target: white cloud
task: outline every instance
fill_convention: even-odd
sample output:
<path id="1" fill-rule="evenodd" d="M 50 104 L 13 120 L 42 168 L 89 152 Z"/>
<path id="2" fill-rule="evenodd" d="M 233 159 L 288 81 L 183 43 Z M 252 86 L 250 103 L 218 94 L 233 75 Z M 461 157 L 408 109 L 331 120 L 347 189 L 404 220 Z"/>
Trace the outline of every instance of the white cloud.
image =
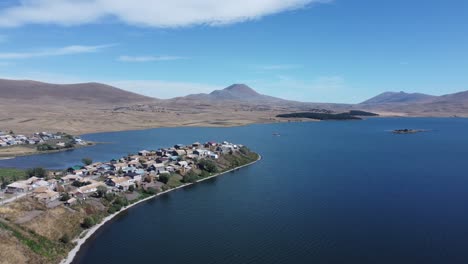
<path id="1" fill-rule="evenodd" d="M 116 18 L 121 22 L 134 25 L 156 27 L 179 27 L 195 25 L 212 25 L 229 24 L 258 19 L 265 16 L 306 7 L 311 4 L 331 2 L 333 0 L 131 0 L 21 0 L 19 4 L 0 11 L 0 26 L 7 27 L 20 26 L 26 24 L 56 24 L 69 26 L 99 22 L 107 18 Z"/>
<path id="2" fill-rule="evenodd" d="M 170 61 L 186 59 L 184 57 L 174 56 L 121 56 L 117 59 L 120 61 L 125 62 L 145 62 L 164 61 Z"/>
<path id="3" fill-rule="evenodd" d="M 25 59 L 39 57 L 43 57 L 58 56 L 78 54 L 87 53 L 93 53 L 98 52 L 103 49 L 114 45 L 100 45 L 94 46 L 74 45 L 63 47 L 57 48 L 44 50 L 29 52 L 12 52 L 0 53 L 0 59 Z"/>
<path id="4" fill-rule="evenodd" d="M 302 68 L 302 66 L 301 65 L 293 64 L 277 64 L 273 65 L 263 65 L 257 66 L 254 68 L 261 70 L 267 71 L 280 70 L 288 70 Z"/>

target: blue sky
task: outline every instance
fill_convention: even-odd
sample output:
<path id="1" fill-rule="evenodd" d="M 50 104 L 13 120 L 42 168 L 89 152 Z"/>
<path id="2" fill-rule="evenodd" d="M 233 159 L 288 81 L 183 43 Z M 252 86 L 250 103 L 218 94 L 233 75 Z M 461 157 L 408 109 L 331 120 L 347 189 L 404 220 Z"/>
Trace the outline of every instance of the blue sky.
<path id="1" fill-rule="evenodd" d="M 155 97 L 164 98 L 220 89 L 234 83 L 245 83 L 262 93 L 302 101 L 355 103 L 385 91 L 421 92 L 440 95 L 468 89 L 468 2 L 463 0 L 393 1 L 347 0 L 321 1 L 305 0 L 132 0 L 9 0 L 0 2 L 0 78 L 31 79 L 61 83 L 93 81 L 102 82 Z"/>

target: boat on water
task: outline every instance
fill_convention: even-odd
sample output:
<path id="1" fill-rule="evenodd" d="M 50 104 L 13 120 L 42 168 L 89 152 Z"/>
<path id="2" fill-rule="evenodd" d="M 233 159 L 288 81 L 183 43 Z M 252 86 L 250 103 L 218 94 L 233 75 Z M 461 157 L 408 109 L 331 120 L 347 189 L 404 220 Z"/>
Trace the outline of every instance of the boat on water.
<path id="1" fill-rule="evenodd" d="M 276 132 L 271 135 L 275 136 L 280 136 L 280 133 L 276 133 Z"/>

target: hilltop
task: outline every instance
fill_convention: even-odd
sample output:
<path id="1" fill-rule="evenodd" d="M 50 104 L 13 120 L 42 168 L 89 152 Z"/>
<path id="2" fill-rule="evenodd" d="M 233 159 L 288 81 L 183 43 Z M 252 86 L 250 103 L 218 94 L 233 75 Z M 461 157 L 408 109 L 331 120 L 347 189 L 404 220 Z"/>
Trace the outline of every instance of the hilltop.
<path id="1" fill-rule="evenodd" d="M 14 80 L 0 79 L 0 99 L 2 103 L 8 100 L 22 101 L 47 102 L 57 103 L 57 101 L 70 103 L 103 104 L 124 104 L 148 101 L 154 101 L 155 99 L 123 90 L 115 87 L 99 83 L 60 84 L 54 84 L 28 80 Z"/>
<path id="2" fill-rule="evenodd" d="M 393 92 L 386 92 L 363 102 L 357 105 L 359 107 L 366 110 L 396 113 L 409 116 L 434 116 L 438 117 L 461 116 L 468 116 L 468 91 L 467 91 L 439 96 L 417 93 Z"/>
<path id="3" fill-rule="evenodd" d="M 402 91 L 400 92 L 385 92 L 361 103 L 362 104 L 372 105 L 379 104 L 402 103 L 414 103 L 427 102 L 433 100 L 435 96 L 419 93 L 407 93 Z"/>

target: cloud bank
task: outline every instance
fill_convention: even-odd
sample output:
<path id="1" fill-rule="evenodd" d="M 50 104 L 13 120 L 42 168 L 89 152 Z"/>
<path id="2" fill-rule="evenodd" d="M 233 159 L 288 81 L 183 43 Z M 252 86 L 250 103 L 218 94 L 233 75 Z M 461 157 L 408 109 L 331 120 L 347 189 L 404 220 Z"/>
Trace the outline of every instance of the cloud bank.
<path id="1" fill-rule="evenodd" d="M 106 19 L 113 18 L 127 24 L 162 28 L 181 27 L 196 25 L 216 25 L 229 24 L 258 19 L 262 17 L 290 10 L 300 9 L 313 4 L 329 2 L 333 0 L 131 0 L 22 0 L 16 5 L 0 10 L 0 26 L 7 27 L 13 27 L 28 24 L 55 24 L 69 26 L 100 22 Z"/>
<path id="2" fill-rule="evenodd" d="M 174 56 L 129 56 L 123 55 L 125 56 L 120 56 L 118 59 L 118 61 L 127 62 L 146 62 L 165 61 L 170 61 L 186 59 L 184 57 Z"/>
<path id="3" fill-rule="evenodd" d="M 38 57 L 43 57 L 58 56 L 78 54 L 87 53 L 93 53 L 98 52 L 103 49 L 114 45 L 100 45 L 94 46 L 76 45 L 67 46 L 58 48 L 44 50 L 29 52 L 14 52 L 0 53 L 0 59 L 26 59 Z"/>

